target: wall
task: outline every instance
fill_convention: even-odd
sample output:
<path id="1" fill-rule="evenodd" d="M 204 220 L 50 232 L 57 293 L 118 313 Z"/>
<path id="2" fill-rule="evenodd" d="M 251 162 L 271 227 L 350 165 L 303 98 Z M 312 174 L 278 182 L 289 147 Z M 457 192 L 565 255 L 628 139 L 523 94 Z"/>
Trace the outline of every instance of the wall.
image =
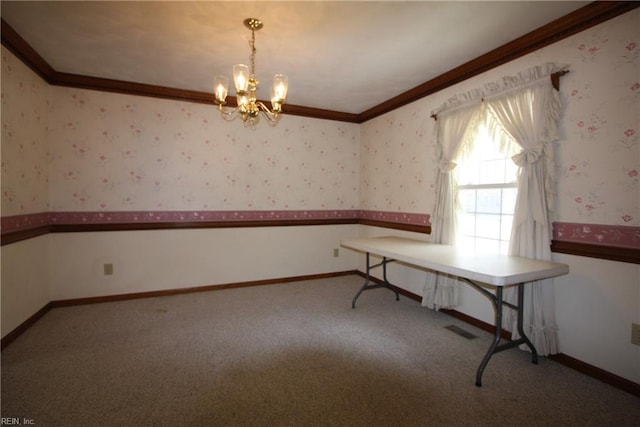
<path id="1" fill-rule="evenodd" d="M 137 215 L 126 217 L 132 222 L 180 212 L 184 220 L 223 212 L 229 217 L 278 217 L 293 211 L 329 212 L 333 216 L 356 209 L 358 204 L 359 146 L 359 125 L 286 116 L 275 129 L 264 123 L 256 132 L 243 127 L 241 122 L 226 123 L 212 106 L 66 88 L 53 87 L 51 99 L 49 141 L 52 148 L 50 180 L 52 210 L 56 212 L 91 212 L 110 219 L 132 211 Z M 51 236 L 55 248 L 51 260 L 52 298 L 61 299 L 218 284 L 350 270 L 349 257 L 333 258 L 333 249 L 337 247 L 342 236 L 356 233 L 355 226 L 290 227 L 155 231 L 116 233 L 90 233 Z M 102 263 L 113 263 L 116 275 L 104 277 Z"/>
<path id="2" fill-rule="evenodd" d="M 341 225 L 209 229 L 199 230 L 172 230 L 52 234 L 51 268 L 52 300 L 58 300 L 246 282 L 354 270 L 356 255 L 345 250 L 340 251 L 340 257 L 333 257 L 333 248 L 339 248 L 340 240 L 347 236 L 357 234 L 356 225 Z M 114 265 L 113 275 L 103 275 L 103 266 L 106 262 Z"/>
<path id="3" fill-rule="evenodd" d="M 166 220 L 170 222 L 299 219 L 340 219 L 357 213 L 359 188 L 359 125 L 284 115 L 278 127 L 272 128 L 263 122 L 257 131 L 244 128 L 240 122 L 225 123 L 214 106 L 59 87 L 49 87 L 3 47 L 3 120 L 2 219 L 16 218 L 11 225 L 24 219 L 26 227 L 40 219 L 37 213 L 49 211 L 56 222 L 143 222 Z M 4 336 L 51 300 L 68 299 L 289 277 L 353 270 L 356 256 L 342 251 L 337 259 L 332 255 L 342 237 L 357 234 L 356 224 L 299 227 L 235 228 L 51 234 L 2 247 L 2 332 Z M 103 270 L 103 263 L 114 264 L 114 275 L 105 276 Z M 24 88 L 31 88 L 27 96 L 21 95 Z"/>
<path id="4" fill-rule="evenodd" d="M 2 47 L 2 87 L 0 100 L 2 108 L 1 160 L 2 204 L 2 216 L 38 214 L 49 210 L 48 186 L 49 182 L 49 152 L 46 140 L 48 113 L 49 86 Z M 1 247 L 1 328 L 3 337 L 50 301 L 48 265 L 49 245 L 48 235 Z"/>
<path id="5" fill-rule="evenodd" d="M 54 154 L 51 163 L 51 190 L 52 210 L 59 212 L 92 211 L 110 217 L 124 211 L 136 211 L 141 222 L 151 216 L 180 211 L 188 219 L 195 214 L 201 216 L 224 211 L 229 216 L 280 216 L 292 211 L 344 212 L 356 209 L 358 204 L 359 151 L 359 126 L 352 124 L 285 116 L 276 128 L 263 123 L 257 131 L 244 128 L 240 122 L 225 123 L 213 106 L 56 87 L 52 89 L 49 136 Z M 89 233 L 51 236 L 57 251 L 51 255 L 52 298 L 61 299 L 229 283 L 349 270 L 354 269 L 348 255 L 334 259 L 333 252 L 343 236 L 356 233 L 355 226 L 339 226 L 252 228 L 128 232 L 124 233 Z M 115 275 L 103 276 L 102 263 L 114 263 Z"/>
<path id="6" fill-rule="evenodd" d="M 545 62 L 569 65 L 570 73 L 561 78 L 561 95 L 566 105 L 560 139 L 557 144 L 557 161 L 558 193 L 557 222 L 586 224 L 575 229 L 596 243 L 604 237 L 592 231 L 588 224 L 604 224 L 635 234 L 640 223 L 640 80 L 640 12 L 635 10 L 454 86 L 363 124 L 362 131 L 361 206 L 366 207 L 389 207 L 406 212 L 433 211 L 435 178 L 432 112 L 448 98 Z M 560 349 L 563 353 L 636 382 L 640 382 L 640 347 L 630 344 L 631 322 L 640 323 L 640 265 L 555 254 L 553 259 L 570 264 L 571 274 L 555 280 Z M 493 312 L 489 301 L 469 287 L 463 287 L 460 311 L 487 322 L 493 322 Z M 396 282 L 412 290 L 422 290 L 425 278 L 418 270 L 398 268 L 392 272 Z M 362 234 L 381 234 L 380 229 L 363 229 Z"/>
<path id="7" fill-rule="evenodd" d="M 254 133 L 236 124 L 223 123 L 211 106 L 47 86 L 3 48 L 2 55 L 2 216 L 51 211 L 74 218 L 109 221 L 127 217 L 129 221 L 177 215 L 202 217 L 208 214 L 273 216 L 296 211 L 340 216 L 354 209 L 424 214 L 433 211 L 435 178 L 432 111 L 449 97 L 546 61 L 570 64 L 571 73 L 561 79 L 561 93 L 567 104 L 558 155 L 559 222 L 638 227 L 640 223 L 640 185 L 638 47 L 639 11 L 634 11 L 361 125 L 286 116 L 277 128 L 264 127 Z M 52 234 L 2 247 L 2 332 L 3 336 L 50 300 L 213 284 L 351 269 L 362 262 L 344 250 L 337 260 L 331 255 L 338 239 L 350 235 L 400 234 L 423 238 L 428 236 L 364 226 L 349 225 L 260 229 L 187 230 Z M 556 260 L 570 264 L 571 275 L 555 280 L 561 352 L 640 383 L 640 348 L 629 343 L 630 322 L 640 323 L 640 268 L 636 265 L 555 254 Z M 459 310 L 485 321 L 492 321 L 491 305 L 471 289 L 464 288 Z M 417 294 L 425 281 L 421 271 L 393 265 L 391 279 Z M 100 266 L 113 261 L 114 276 L 104 277 Z M 269 263 L 273 252 L 279 262 Z M 33 88 L 22 98 L 23 88 Z"/>

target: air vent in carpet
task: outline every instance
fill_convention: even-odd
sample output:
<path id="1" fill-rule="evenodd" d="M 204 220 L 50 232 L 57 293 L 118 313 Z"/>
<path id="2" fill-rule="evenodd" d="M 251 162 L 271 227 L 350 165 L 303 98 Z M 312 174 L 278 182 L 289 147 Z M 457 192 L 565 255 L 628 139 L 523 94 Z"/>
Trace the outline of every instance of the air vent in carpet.
<path id="1" fill-rule="evenodd" d="M 477 338 L 478 337 L 465 330 L 457 326 L 453 325 L 449 325 L 445 327 L 445 328 L 469 340 Z"/>

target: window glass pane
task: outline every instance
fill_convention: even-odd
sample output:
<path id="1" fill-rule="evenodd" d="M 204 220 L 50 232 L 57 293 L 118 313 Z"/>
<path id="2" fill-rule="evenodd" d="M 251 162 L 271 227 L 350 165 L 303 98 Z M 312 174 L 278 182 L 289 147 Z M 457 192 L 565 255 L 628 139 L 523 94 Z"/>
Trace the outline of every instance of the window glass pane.
<path id="1" fill-rule="evenodd" d="M 479 182 L 479 166 L 477 162 L 467 162 L 463 164 L 456 167 L 458 175 L 458 185 L 477 185 Z"/>
<path id="2" fill-rule="evenodd" d="M 461 208 L 464 212 L 475 212 L 476 208 L 476 190 L 460 189 L 458 195 L 459 200 Z"/>
<path id="3" fill-rule="evenodd" d="M 502 213 L 509 214 L 514 213 L 517 194 L 517 188 L 503 188 L 502 191 Z"/>
<path id="4" fill-rule="evenodd" d="M 458 236 L 457 243 L 456 241 L 456 246 L 464 250 L 465 251 L 473 251 L 475 248 L 475 238 L 470 236 Z"/>
<path id="5" fill-rule="evenodd" d="M 513 217 L 512 215 L 503 215 L 501 221 L 501 237 L 499 237 L 503 240 L 509 241 L 510 239 L 511 231 L 512 227 Z"/>
<path id="6" fill-rule="evenodd" d="M 460 214 L 458 221 L 458 229 L 457 231 L 459 235 L 474 236 L 476 228 L 475 225 L 475 214 Z"/>
<path id="7" fill-rule="evenodd" d="M 499 253 L 500 249 L 500 241 L 496 240 L 478 238 L 476 241 L 476 248 L 475 246 L 476 251 L 484 253 Z"/>
<path id="8" fill-rule="evenodd" d="M 500 238 L 500 215 L 494 215 L 476 214 L 476 236 L 489 238 L 496 239 Z"/>
<path id="9" fill-rule="evenodd" d="M 461 249 L 507 254 L 517 194 L 516 184 L 519 169 L 505 153 L 501 153 L 499 144 L 492 141 L 484 124 L 480 124 L 477 137 L 461 159 L 457 160 L 458 166 L 455 170 L 458 186 L 457 202 L 460 209 L 457 226 L 457 244 Z"/>
<path id="10" fill-rule="evenodd" d="M 505 162 L 503 158 L 498 160 L 490 160 L 482 162 L 480 166 L 480 182 L 484 184 L 497 183 L 503 183 L 505 178 Z"/>
<path id="11" fill-rule="evenodd" d="M 517 182 L 518 172 L 519 169 L 517 165 L 509 158 L 510 159 L 506 159 L 505 168 L 505 175 L 506 177 L 504 182 L 509 182 L 513 183 Z"/>
<path id="12" fill-rule="evenodd" d="M 477 190 L 477 211 L 481 213 L 494 213 L 499 214 L 501 211 L 501 191 L 503 190 L 499 189 L 481 189 Z"/>

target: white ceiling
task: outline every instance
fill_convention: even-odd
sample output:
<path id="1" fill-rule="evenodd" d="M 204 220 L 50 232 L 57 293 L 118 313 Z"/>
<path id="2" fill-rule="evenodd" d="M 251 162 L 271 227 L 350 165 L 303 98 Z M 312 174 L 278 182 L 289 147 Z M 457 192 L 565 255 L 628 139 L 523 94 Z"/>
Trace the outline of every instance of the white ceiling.
<path id="1" fill-rule="evenodd" d="M 473 1 L 407 1 L 273 2 L 165 1 L 99 2 L 95 1 L 61 2 L 1 1 L 1 17 L 57 71 L 61 72 L 206 92 L 211 92 L 215 74 L 230 74 L 235 63 L 249 64 L 249 47 L 250 31 L 242 25 L 246 17 L 260 18 L 265 27 L 256 33 L 256 75 L 263 82 L 257 95 L 267 100 L 271 76 L 277 73 L 288 74 L 290 83 L 288 104 L 351 113 L 361 113 L 573 11 L 589 3 L 574 1 L 507 1 L 495 2 Z"/>

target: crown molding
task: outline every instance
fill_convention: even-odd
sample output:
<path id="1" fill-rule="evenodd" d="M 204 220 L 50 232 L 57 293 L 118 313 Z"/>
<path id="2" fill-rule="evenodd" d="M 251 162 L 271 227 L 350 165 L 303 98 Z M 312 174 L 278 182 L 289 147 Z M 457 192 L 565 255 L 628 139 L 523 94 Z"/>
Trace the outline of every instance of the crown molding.
<path id="1" fill-rule="evenodd" d="M 0 19 L 1 43 L 46 82 L 51 85 L 141 96 L 205 104 L 215 105 L 213 93 L 202 92 L 161 86 L 81 75 L 56 71 L 3 19 Z M 359 123 L 359 118 L 357 114 L 286 104 L 283 107 L 283 112 L 290 115 L 355 123 Z M 229 106 L 236 107 L 235 100 L 230 100 Z"/>
<path id="2" fill-rule="evenodd" d="M 532 52 L 556 42 L 639 7 L 640 2 L 597 2 L 591 3 L 573 12 L 472 60 L 416 87 L 376 106 L 359 114 L 360 122 L 364 122 L 435 93 Z"/>
<path id="3" fill-rule="evenodd" d="M 9 50 L 34 72 L 49 84 L 53 84 L 52 77 L 56 72 L 17 32 L 0 17 L 0 36 L 1 44 Z"/>
<path id="4" fill-rule="evenodd" d="M 577 10 L 441 75 L 359 114 L 349 113 L 285 104 L 283 112 L 290 115 L 354 123 L 362 123 L 463 81 L 546 46 L 632 10 L 640 6 L 640 2 L 607 1 L 591 3 Z M 175 100 L 215 105 L 212 93 L 203 92 L 86 76 L 60 72 L 54 69 L 9 25 L 1 18 L 1 43 L 49 84 L 53 85 Z"/>

